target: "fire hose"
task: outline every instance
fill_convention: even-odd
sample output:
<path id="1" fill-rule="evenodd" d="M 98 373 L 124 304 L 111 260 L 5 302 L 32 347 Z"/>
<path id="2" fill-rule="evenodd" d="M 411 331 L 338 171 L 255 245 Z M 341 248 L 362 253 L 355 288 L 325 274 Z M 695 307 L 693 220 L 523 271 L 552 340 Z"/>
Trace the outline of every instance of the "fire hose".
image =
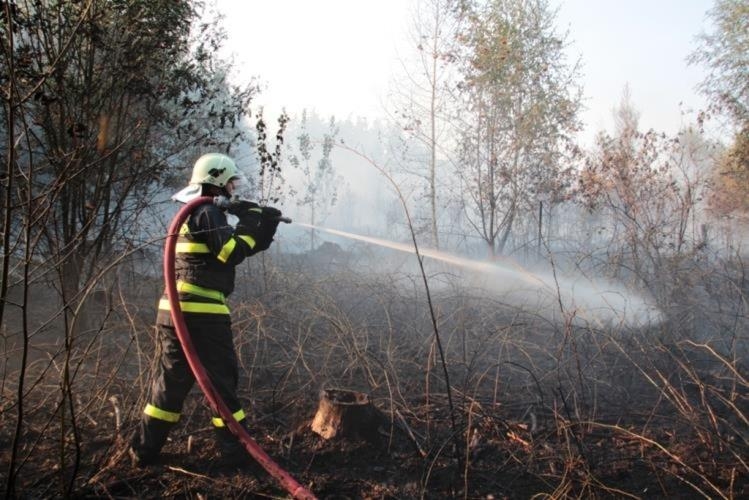
<path id="1" fill-rule="evenodd" d="M 213 197 L 199 197 L 188 202 L 179 211 L 172 221 L 166 238 L 163 264 L 167 296 L 169 301 L 171 313 L 177 336 L 189 365 L 198 384 L 213 410 L 217 412 L 229 429 L 239 440 L 251 456 L 295 498 L 306 500 L 316 499 L 313 493 L 302 486 L 287 472 L 278 465 L 252 438 L 244 427 L 233 417 L 232 413 L 215 388 L 198 356 L 186 325 L 179 302 L 174 265 L 177 239 L 180 229 L 189 215 L 197 206 L 207 203 L 219 203 Z"/>

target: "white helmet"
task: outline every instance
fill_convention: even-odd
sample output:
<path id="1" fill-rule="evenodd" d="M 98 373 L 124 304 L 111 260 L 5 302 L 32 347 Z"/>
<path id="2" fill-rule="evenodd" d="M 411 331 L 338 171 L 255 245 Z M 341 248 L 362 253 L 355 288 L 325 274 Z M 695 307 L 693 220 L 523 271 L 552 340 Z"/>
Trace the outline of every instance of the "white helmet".
<path id="1" fill-rule="evenodd" d="M 222 188 L 231 180 L 235 178 L 239 178 L 240 174 L 234 161 L 229 157 L 223 154 L 217 153 L 209 153 L 202 156 L 196 161 L 194 165 L 190 184 L 210 184 Z"/>
<path id="2" fill-rule="evenodd" d="M 219 153 L 209 153 L 200 157 L 194 164 L 192 174 L 189 185 L 171 197 L 173 200 L 186 203 L 193 199 L 201 196 L 203 184 L 208 184 L 222 188 L 230 181 L 234 182 L 235 188 L 241 185 L 245 184 L 245 178 L 239 171 L 233 159 L 226 155 Z"/>

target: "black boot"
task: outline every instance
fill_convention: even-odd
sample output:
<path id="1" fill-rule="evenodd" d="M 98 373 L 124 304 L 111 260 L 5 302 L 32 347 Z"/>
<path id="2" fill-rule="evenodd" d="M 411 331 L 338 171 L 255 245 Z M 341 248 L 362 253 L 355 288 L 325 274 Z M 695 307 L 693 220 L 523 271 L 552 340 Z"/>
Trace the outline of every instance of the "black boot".
<path id="1" fill-rule="evenodd" d="M 140 423 L 139 427 L 132 439 L 130 447 L 128 451 L 133 467 L 141 467 L 155 464 L 158 460 L 161 449 L 166 441 L 169 432 L 175 424 L 147 416 L 144 416 Z"/>
<path id="2" fill-rule="evenodd" d="M 215 429 L 217 442 L 220 454 L 220 465 L 227 467 L 243 467 L 252 464 L 254 461 L 245 447 L 236 436 L 234 436 L 228 427 L 216 427 Z M 239 423 L 246 429 L 248 429 L 244 420 Z"/>
<path id="3" fill-rule="evenodd" d="M 216 439 L 219 449 L 222 458 L 226 459 L 236 455 L 242 454 L 244 448 L 237 437 L 232 434 L 228 427 L 217 427 L 215 431 L 216 433 Z"/>

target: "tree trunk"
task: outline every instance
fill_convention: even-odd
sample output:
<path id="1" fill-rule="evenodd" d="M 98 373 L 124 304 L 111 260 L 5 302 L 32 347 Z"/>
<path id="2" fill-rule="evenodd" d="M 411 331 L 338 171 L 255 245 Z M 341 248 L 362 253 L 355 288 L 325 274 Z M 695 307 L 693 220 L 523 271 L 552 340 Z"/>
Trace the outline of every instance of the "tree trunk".
<path id="1" fill-rule="evenodd" d="M 370 403 L 367 395 L 361 392 L 339 389 L 323 389 L 320 394 L 319 406 L 311 424 L 311 430 L 326 440 L 336 437 L 357 439 L 361 438 L 370 442 L 378 441 L 380 435 L 380 429 L 387 421 L 386 417 L 375 407 Z"/>

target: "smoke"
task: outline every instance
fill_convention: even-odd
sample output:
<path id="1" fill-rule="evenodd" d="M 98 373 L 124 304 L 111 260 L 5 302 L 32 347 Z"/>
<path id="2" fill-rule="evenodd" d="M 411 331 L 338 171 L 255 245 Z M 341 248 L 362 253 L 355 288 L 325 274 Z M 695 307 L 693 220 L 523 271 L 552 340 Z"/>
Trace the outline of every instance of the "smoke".
<path id="1" fill-rule="evenodd" d="M 602 280 L 594 280 L 581 276 L 565 276 L 548 270 L 531 272 L 508 258 L 493 262 L 473 260 L 428 248 L 419 248 L 419 254 L 425 258 L 425 264 L 431 259 L 448 265 L 458 274 L 466 285 L 483 290 L 505 303 L 531 313 L 539 314 L 551 321 L 570 321 L 578 325 L 588 325 L 601 328 L 614 326 L 636 328 L 657 324 L 663 320 L 663 314 L 643 295 L 627 289 L 622 285 Z M 302 223 L 298 225 L 330 234 L 415 255 L 415 248 L 410 245 Z"/>
<path id="2" fill-rule="evenodd" d="M 619 327 L 630 328 L 640 328 L 657 324 L 664 320 L 663 315 L 644 295 L 627 289 L 623 285 L 602 280 L 595 280 L 580 276 L 565 276 L 547 270 L 531 272 L 515 264 L 509 265 L 504 263 L 483 263 L 480 274 L 476 268 L 470 267 L 464 273 L 464 279 L 473 286 L 483 289 L 511 305 L 540 315 L 551 321 L 571 322 L 576 325 L 603 328 Z"/>

